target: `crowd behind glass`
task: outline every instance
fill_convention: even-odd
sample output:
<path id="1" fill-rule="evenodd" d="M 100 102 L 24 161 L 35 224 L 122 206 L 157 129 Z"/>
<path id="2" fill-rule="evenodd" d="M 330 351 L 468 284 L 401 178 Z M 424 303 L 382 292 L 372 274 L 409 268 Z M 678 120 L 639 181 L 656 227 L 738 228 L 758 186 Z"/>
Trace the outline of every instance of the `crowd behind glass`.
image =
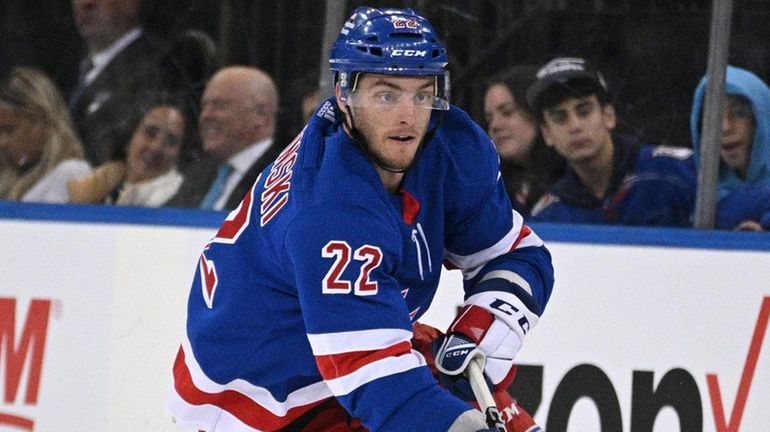
<path id="1" fill-rule="evenodd" d="M 79 75 L 72 89 L 62 90 L 42 69 L 33 65 L 5 67 L 0 83 L 0 199 L 12 201 L 232 210 L 258 176 L 301 129 L 276 127 L 281 103 L 293 105 L 306 120 L 324 99 L 313 74 L 297 86 L 290 101 L 281 101 L 274 77 L 258 66 L 224 65 L 215 41 L 204 32 L 188 29 L 163 42 L 142 29 L 140 1 L 71 0 L 74 23 L 88 53 L 79 61 Z M 486 129 L 500 156 L 501 175 L 514 209 L 531 221 L 689 227 L 693 224 L 706 77 L 692 90 L 690 141 L 676 146 L 651 144 L 623 129 L 616 97 L 601 71 L 581 57 L 556 57 L 543 64 L 505 66 L 484 79 L 483 118 L 475 118 Z M 720 134 L 716 224 L 717 229 L 763 231 L 770 229 L 770 88 L 754 71 L 732 65 L 727 68 Z"/>

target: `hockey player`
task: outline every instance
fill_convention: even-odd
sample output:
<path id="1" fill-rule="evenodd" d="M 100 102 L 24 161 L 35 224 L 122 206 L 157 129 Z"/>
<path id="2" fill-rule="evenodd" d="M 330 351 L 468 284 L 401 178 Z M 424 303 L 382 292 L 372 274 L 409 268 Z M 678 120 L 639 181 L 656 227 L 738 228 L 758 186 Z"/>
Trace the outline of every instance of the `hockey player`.
<path id="1" fill-rule="evenodd" d="M 464 273 L 465 304 L 435 354 L 435 366 L 453 390 L 462 388 L 462 373 L 473 355 L 485 359 L 485 375 L 499 394 L 511 382 L 514 358 L 528 332 L 535 326 L 548 301 L 553 283 L 552 258 L 540 239 L 513 210 L 499 175 L 498 158 L 491 140 L 466 114 L 448 103 L 447 54 L 428 21 L 412 11 L 361 7 L 347 20 L 329 56 L 337 96 L 324 102 L 300 134 L 263 173 L 237 209 L 231 213 L 201 255 L 189 297 L 186 333 L 173 368 L 174 384 L 166 408 L 179 424 L 204 431 L 432 431 L 473 432 L 488 429 L 483 416 L 464 396 L 459 398 L 440 386 L 433 374 L 432 334 L 416 324 L 436 294 L 442 263 Z M 526 413 L 508 422 L 509 430 L 537 431 Z"/>

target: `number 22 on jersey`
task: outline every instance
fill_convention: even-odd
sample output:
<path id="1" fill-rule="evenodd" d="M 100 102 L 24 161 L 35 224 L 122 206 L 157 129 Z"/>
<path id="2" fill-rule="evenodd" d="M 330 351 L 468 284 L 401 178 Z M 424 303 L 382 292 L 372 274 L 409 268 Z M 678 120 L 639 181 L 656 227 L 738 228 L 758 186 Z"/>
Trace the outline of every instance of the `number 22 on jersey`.
<path id="1" fill-rule="evenodd" d="M 370 279 L 370 275 L 373 270 L 380 266 L 382 259 L 382 252 L 380 248 L 370 245 L 364 245 L 354 250 L 346 241 L 331 240 L 321 250 L 321 257 L 335 259 L 322 281 L 322 293 L 327 294 L 348 294 L 352 291 L 357 295 L 363 296 L 376 295 L 378 291 L 378 283 Z M 354 282 L 344 280 L 342 276 L 348 265 L 351 264 L 351 260 L 362 262 L 358 276 Z"/>

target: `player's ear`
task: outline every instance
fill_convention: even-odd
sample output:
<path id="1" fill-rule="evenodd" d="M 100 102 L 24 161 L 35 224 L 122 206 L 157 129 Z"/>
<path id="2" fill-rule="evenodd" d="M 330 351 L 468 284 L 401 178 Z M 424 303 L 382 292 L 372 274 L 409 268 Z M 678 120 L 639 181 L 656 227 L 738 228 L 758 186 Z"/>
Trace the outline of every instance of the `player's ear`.
<path id="1" fill-rule="evenodd" d="M 346 100 L 347 96 L 343 95 L 343 91 L 340 85 L 336 83 L 335 88 L 335 95 L 338 111 L 341 116 L 344 127 L 347 132 L 353 129 L 352 125 L 352 121 L 348 116 L 353 114 L 350 114 L 350 108 Z"/>
<path id="2" fill-rule="evenodd" d="M 346 106 L 345 98 L 342 93 L 342 90 L 340 85 L 339 84 L 335 84 L 335 93 L 336 101 L 337 105 L 341 112 L 345 112 L 345 104 Z"/>

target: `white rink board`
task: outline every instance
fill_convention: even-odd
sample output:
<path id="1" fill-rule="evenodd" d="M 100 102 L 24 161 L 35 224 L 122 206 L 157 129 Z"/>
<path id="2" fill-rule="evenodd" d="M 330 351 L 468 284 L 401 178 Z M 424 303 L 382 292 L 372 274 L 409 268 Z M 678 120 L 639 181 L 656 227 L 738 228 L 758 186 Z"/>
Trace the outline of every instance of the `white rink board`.
<path id="1" fill-rule="evenodd" d="M 5 271 L 0 287 L 0 297 L 6 308 L 15 301 L 14 329 L 8 329 L 8 317 L 0 317 L 0 335 L 13 334 L 17 355 L 31 303 L 50 305 L 37 398 L 31 403 L 24 403 L 34 379 L 29 357 L 19 373 L 19 363 L 9 362 L 8 341 L 0 339 L 0 395 L 5 395 L 11 369 L 21 376 L 13 398 L 0 404 L 0 431 L 178 431 L 163 414 L 163 403 L 170 381 L 170 369 L 184 325 L 185 301 L 199 251 L 215 229 L 111 224 L 0 220 L 0 260 Z M 556 390 L 568 372 L 579 365 L 592 365 L 607 376 L 616 393 L 624 432 L 630 432 L 634 372 L 653 372 L 656 386 L 663 375 L 676 368 L 685 371 L 694 378 L 702 405 L 703 432 L 717 431 L 706 374 L 717 374 L 725 416 L 729 424 L 763 298 L 770 298 L 770 252 L 605 245 L 550 242 L 558 282 L 545 316 L 527 339 L 519 363 L 543 368 L 542 401 L 535 417 L 545 427 Z M 764 431 L 770 422 L 770 343 L 767 335 L 755 349 L 756 368 L 744 406 L 739 431 Z M 446 272 L 438 299 L 423 320 L 444 329 L 460 299 L 458 272 Z M 583 398 L 572 407 L 568 432 L 599 431 L 599 419 L 594 403 Z M 680 430 L 674 410 L 665 407 L 657 418 L 653 432 Z"/>
<path id="2" fill-rule="evenodd" d="M 653 372 L 656 386 L 663 375 L 675 368 L 684 369 L 695 379 L 702 402 L 703 431 L 722 431 L 715 426 L 714 409 L 706 380 L 706 374 L 716 374 L 719 384 L 724 415 L 727 424 L 738 425 L 732 413 L 762 303 L 770 312 L 770 253 L 738 250 L 720 250 L 555 243 L 547 243 L 552 253 L 556 276 L 554 292 L 545 314 L 526 340 L 517 360 L 522 364 L 543 366 L 543 403 L 535 414 L 537 422 L 545 427 L 550 402 L 559 383 L 571 368 L 585 364 L 597 366 L 608 376 L 618 396 L 624 431 L 630 431 L 632 380 L 634 371 Z M 758 352 L 755 374 L 752 380 L 738 431 L 766 431 L 770 421 L 770 333 L 754 347 Z M 574 405 L 567 430 L 571 432 L 601 431 L 600 420 L 595 404 L 586 398 Z M 663 409 L 654 424 L 653 432 L 680 431 L 679 420 L 671 409 Z M 452 318 L 438 315 L 436 310 L 452 310 L 459 301 L 452 300 L 441 306 L 435 303 L 426 318 L 443 330 Z M 452 290 L 449 298 L 456 299 L 462 296 L 455 284 L 441 288 Z M 460 281 L 458 275 L 452 274 L 452 280 Z"/>
<path id="3" fill-rule="evenodd" d="M 34 431 L 177 431 L 164 414 L 162 408 L 170 378 L 170 371 L 184 325 L 186 295 L 197 255 L 214 230 L 115 225 L 75 224 L 55 222 L 17 222 L 0 220 L 0 230 L 4 243 L 0 256 L 6 270 L 0 289 L 0 297 L 16 297 L 16 340 L 20 338 L 30 299 L 50 299 L 53 305 L 48 327 L 38 401 L 32 406 L 24 405 L 25 388 L 22 381 L 15 402 L 0 405 L 0 414 L 13 414 L 34 421 Z M 0 431 L 23 431 L 28 429 L 4 426 L 0 422 Z M 5 377 L 4 363 L 0 362 L 0 377 Z M 1 390 L 6 379 L 0 379 Z"/>

